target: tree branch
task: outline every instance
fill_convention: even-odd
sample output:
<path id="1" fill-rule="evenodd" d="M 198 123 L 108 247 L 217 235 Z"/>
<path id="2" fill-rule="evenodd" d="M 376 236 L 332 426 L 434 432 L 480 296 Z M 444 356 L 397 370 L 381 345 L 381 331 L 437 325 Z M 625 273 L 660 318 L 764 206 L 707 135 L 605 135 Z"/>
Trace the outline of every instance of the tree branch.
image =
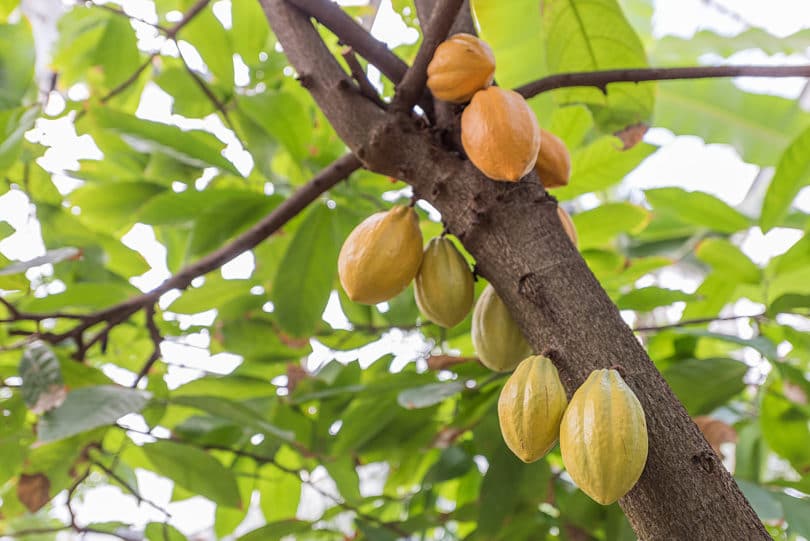
<path id="1" fill-rule="evenodd" d="M 635 332 L 655 332 L 680 327 L 710 323 L 717 321 L 731 321 L 750 318 L 751 319 L 758 320 L 764 318 L 766 314 L 763 311 L 762 313 L 750 315 L 742 315 L 719 317 L 700 318 L 685 320 L 657 326 L 647 326 L 637 327 L 632 330 Z"/>
<path id="2" fill-rule="evenodd" d="M 401 82 L 397 87 L 393 106 L 394 110 L 402 112 L 410 110 L 424 91 L 427 78 L 426 70 L 437 46 L 446 38 L 464 0 L 442 0 L 432 11 L 429 25 L 423 36 L 423 40 L 412 65 L 406 73 Z"/>
<path id="3" fill-rule="evenodd" d="M 737 77 L 743 76 L 754 77 L 810 77 L 810 66 L 765 66 L 742 65 L 738 66 L 705 66 L 691 67 L 623 69 L 582 72 L 563 73 L 551 75 L 526 84 L 514 90 L 527 99 L 544 92 L 561 88 L 589 86 L 598 88 L 605 91 L 608 84 L 623 82 L 638 82 L 668 80 Z"/>

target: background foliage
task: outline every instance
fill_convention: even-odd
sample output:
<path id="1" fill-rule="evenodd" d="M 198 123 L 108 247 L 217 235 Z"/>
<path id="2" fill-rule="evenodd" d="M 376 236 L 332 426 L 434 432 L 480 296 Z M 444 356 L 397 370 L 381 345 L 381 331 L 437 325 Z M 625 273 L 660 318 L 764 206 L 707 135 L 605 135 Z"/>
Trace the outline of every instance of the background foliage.
<path id="1" fill-rule="evenodd" d="M 163 296 L 154 315 L 148 308 L 113 326 L 86 348 L 71 337 L 51 345 L 26 339 L 32 332 L 63 334 L 77 323 L 71 318 L 19 319 L 20 314 L 91 314 L 139 294 L 138 280 L 151 266 L 123 237 L 143 223 L 165 250 L 165 264 L 172 274 L 243 232 L 346 149 L 290 71 L 256 0 L 212 1 L 175 34 L 169 31 L 195 3 L 187 0 L 155 0 L 158 28 L 128 18 L 118 4 L 71 6 L 60 19 L 48 66 L 55 76 L 52 90 L 33 75 L 37 55 L 31 23 L 14 1 L 0 1 L 0 192 L 24 193 L 47 252 L 33 261 L 12 261 L 0 254 L 0 384 L 0 533 L 49 540 L 61 529 L 126 535 L 141 530 L 148 539 L 187 539 L 142 488 L 144 469 L 174 482 L 172 501 L 199 495 L 215 503 L 214 535 L 231 536 L 252 507 L 260 512 L 237 531 L 243 540 L 326 539 L 634 539 L 618 506 L 600 507 L 577 490 L 562 471 L 558 451 L 528 466 L 509 454 L 499 434 L 494 406 L 503 380 L 475 362 L 467 321 L 445 332 L 421 319 L 410 289 L 388 304 L 370 308 L 348 302 L 336 280 L 337 251 L 349 231 L 367 215 L 410 197 L 403 183 L 363 171 L 351 175 L 255 249 L 242 279 L 217 271 L 195 280 L 192 288 Z M 691 415 L 721 419 L 709 440 L 721 448 L 743 491 L 776 539 L 810 538 L 810 410 L 808 403 L 810 256 L 807 214 L 791 205 L 810 178 L 810 117 L 794 100 L 743 91 L 728 80 L 610 85 L 607 94 L 591 87 L 553 91 L 530 100 L 541 124 L 563 137 L 574 157 L 571 186 L 555 191 L 578 225 L 582 255 L 607 291 L 637 329 L 652 358 Z M 756 27 L 729 38 L 704 29 L 690 40 L 651 36 L 652 5 L 646 0 L 546 1 L 541 14 L 529 1 L 490 2 L 472 1 L 481 34 L 496 50 L 498 83 L 510 88 L 556 72 L 632 67 L 693 65 L 707 58 L 723 62 L 739 50 L 757 49 L 769 55 L 805 52 L 810 44 L 807 30 L 779 39 Z M 708 193 L 671 186 L 639 192 L 623 188 L 620 182 L 658 149 L 640 138 L 647 125 L 732 146 L 745 161 L 774 174 L 769 184 L 736 209 Z M 85 492 L 107 484 L 140 498 L 163 518 L 152 523 L 76 522 L 74 511 Z M 36 122 L 66 118 L 78 135 L 90 137 L 100 153 L 59 171 L 48 165 L 49 144 Z M 765 262 L 753 260 L 740 248 L 751 234 L 788 228 L 797 239 L 786 252 Z M 167 344 L 199 344 L 214 356 L 208 371 L 182 372 L 184 349 L 168 352 Z M 172 97 L 171 118 L 146 120 L 149 91 Z M 426 240 L 443 229 L 434 210 L 419 208 Z M 419 30 L 411 0 L 392 2 L 411 32 Z M 142 381 L 138 375 L 162 341 L 164 354 Z M 692 288 L 672 289 L 672 276 L 685 276 L 700 286 Z M 238 366 L 216 367 L 221 352 L 238 356 Z M 407 62 L 415 55 L 416 43 L 394 49 Z M 0 239 L 14 235 L 14 227 L 0 219 Z M 369 7 L 348 8 L 354 16 L 369 16 Z M 381 81 L 385 98 L 392 95 L 391 82 Z M 337 39 L 323 33 L 339 58 Z"/>

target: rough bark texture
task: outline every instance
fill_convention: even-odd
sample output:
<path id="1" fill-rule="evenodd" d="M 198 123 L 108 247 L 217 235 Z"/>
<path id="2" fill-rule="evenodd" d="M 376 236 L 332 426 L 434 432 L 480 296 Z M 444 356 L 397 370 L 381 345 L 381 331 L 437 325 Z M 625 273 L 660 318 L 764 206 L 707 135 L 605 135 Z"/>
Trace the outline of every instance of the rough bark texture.
<path id="1" fill-rule="evenodd" d="M 550 349 L 569 396 L 592 370 L 620 364 L 647 414 L 650 450 L 646 468 L 636 487 L 620 503 L 640 539 L 652 541 L 748 540 L 771 539 L 735 483 L 689 417 L 564 232 L 556 215 L 556 201 L 545 193 L 533 173 L 518 183 L 500 183 L 486 179 L 457 152 L 443 147 L 437 134 L 407 115 L 384 112 L 360 94 L 326 48 L 308 18 L 284 0 L 260 0 L 271 25 L 302 80 L 346 144 L 369 169 L 408 181 L 418 194 L 437 208 L 452 231 L 476 259 L 481 274 L 489 280 L 510 308 L 535 351 Z"/>

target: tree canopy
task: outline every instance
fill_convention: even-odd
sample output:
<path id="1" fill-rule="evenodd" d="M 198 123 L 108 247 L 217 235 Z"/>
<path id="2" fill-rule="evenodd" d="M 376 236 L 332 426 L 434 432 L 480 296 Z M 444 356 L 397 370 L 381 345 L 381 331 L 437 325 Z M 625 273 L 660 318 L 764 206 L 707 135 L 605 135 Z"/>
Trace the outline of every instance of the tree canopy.
<path id="1" fill-rule="evenodd" d="M 372 213 L 414 200 L 426 241 L 445 232 L 444 217 L 397 176 L 372 172 L 348 147 L 308 91 L 309 75 L 294 70 L 259 1 L 155 0 L 142 13 L 126 2 L 72 4 L 43 24 L 23 1 L 0 1 L 0 211 L 24 205 L 26 219 L 0 216 L 0 534 L 28 539 L 55 539 L 60 531 L 171 541 L 192 538 L 172 518 L 171 505 L 152 500 L 140 469 L 173 481 L 172 503 L 200 495 L 214 503 L 213 535 L 247 540 L 296 539 L 636 539 L 619 505 L 600 506 L 579 491 L 564 471 L 558 449 L 528 466 L 509 453 L 498 428 L 496 403 L 506 376 L 481 366 L 472 343 L 469 318 L 449 330 L 430 323 L 418 312 L 412 286 L 389 302 L 372 307 L 351 302 L 337 282 L 337 255 L 350 230 Z M 735 66 L 734 53 L 754 49 L 767 56 L 802 55 L 810 48 L 810 29 L 781 38 L 751 24 L 732 37 L 703 29 L 690 39 L 653 35 L 651 0 L 566 1 L 471 1 L 475 29 L 496 53 L 496 83 L 526 96 L 541 125 L 559 136 L 572 152 L 571 184 L 551 192 L 577 225 L 579 252 L 690 416 L 695 420 L 774 539 L 810 538 L 810 379 L 810 246 L 807 209 L 793 203 L 810 180 L 810 116 L 796 99 L 746 90 L 729 76 L 810 76 L 806 66 Z M 446 113 L 409 77 L 423 50 L 425 1 L 392 0 L 393 14 L 413 41 L 384 51 L 379 43 L 339 35 L 339 13 L 370 28 L 380 3 L 342 8 L 324 0 L 291 1 L 317 18 L 319 34 L 366 99 L 388 112 L 412 98 L 428 120 Z M 760 173 L 739 192 L 736 206 L 711 193 L 675 185 L 639 190 L 622 181 L 662 147 L 646 135 L 653 127 L 727 146 Z M 77 511 L 85 494 L 107 484 L 136 499 L 149 521 L 97 520 Z M 747 245 L 768 232 L 787 240 L 782 254 L 758 258 Z M 35 257 L 6 257 L 21 237 L 42 247 Z M 474 268 L 462 234 L 452 240 Z M 475 284 L 476 298 L 487 284 L 486 273 Z M 239 257 L 239 273 L 222 268 Z M 261 516 L 242 525 L 251 507 Z M 72 149 L 54 133 L 69 134 Z M 452 129 L 438 135 L 452 144 Z"/>

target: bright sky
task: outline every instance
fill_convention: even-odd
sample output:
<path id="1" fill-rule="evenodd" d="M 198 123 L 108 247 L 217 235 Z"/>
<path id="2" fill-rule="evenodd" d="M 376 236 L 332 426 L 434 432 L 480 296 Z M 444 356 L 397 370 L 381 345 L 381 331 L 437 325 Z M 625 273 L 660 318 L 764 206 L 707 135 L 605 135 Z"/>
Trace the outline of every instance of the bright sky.
<path id="1" fill-rule="evenodd" d="M 640 189 L 672 185 L 709 192 L 734 205 L 742 203 L 758 174 L 758 168 L 742 162 L 734 150 L 726 145 L 705 145 L 698 137 L 676 137 L 665 129 L 652 129 L 644 139 L 662 148 L 628 177 L 622 187 L 637 201 Z M 88 137 L 77 137 L 68 119 L 41 120 L 27 136 L 50 147 L 40 164 L 54 174 L 54 182 L 64 195 L 80 184 L 64 173 L 78 167 L 77 158 L 100 158 L 101 154 Z M 705 0 L 657 0 L 654 21 L 655 36 L 671 34 L 689 38 L 698 29 L 711 29 L 730 36 L 745 29 L 742 23 L 714 8 Z M 12 259 L 27 260 L 45 253 L 32 207 L 21 191 L 13 190 L 0 197 L 0 218 L 10 223 L 18 232 L 0 242 L 0 252 Z M 716 0 L 746 19 L 778 35 L 787 35 L 810 25 L 809 13 L 806 0 Z M 184 128 L 202 128 L 212 132 L 228 145 L 225 155 L 246 173 L 252 166 L 252 160 L 214 114 L 201 121 L 183 119 L 170 114 L 171 98 L 154 85 L 147 86 L 137 113 L 144 118 L 165 121 L 169 118 Z M 123 494 L 116 488 L 108 486 L 88 490 L 79 514 L 79 521 L 122 520 L 140 525 L 163 516 L 146 505 L 138 507 L 134 499 Z M 139 481 L 151 499 L 167 506 L 178 529 L 188 534 L 207 529 L 213 523 L 212 504 L 201 498 L 170 504 L 171 483 L 147 472 L 138 472 Z M 162 349 L 166 361 L 228 374 L 241 361 L 236 355 L 207 355 L 208 336 L 203 333 L 189 336 L 186 345 L 166 341 Z M 124 238 L 126 244 L 142 252 L 152 269 L 131 281 L 143 291 L 153 288 L 168 276 L 164 250 L 149 227 L 138 223 Z M 760 264 L 789 248 L 800 236 L 798 232 L 777 229 L 764 236 L 756 228 L 739 239 L 744 251 Z M 361 362 L 372 362 L 382 351 L 395 350 L 400 365 L 423 355 L 426 346 L 418 336 L 394 330 L 386 338 L 386 344 L 371 345 L 361 352 Z M 389 0 L 383 0 L 372 34 L 393 46 L 416 39 L 392 10 Z M 739 80 L 738 85 L 749 90 L 798 98 L 805 85 L 801 80 Z M 666 287 L 694 291 L 699 281 L 672 269 L 642 280 L 645 286 L 657 281 Z M 768 57 L 757 51 L 744 51 L 731 58 L 734 63 L 806 63 L 805 56 Z M 226 278 L 248 278 L 253 267 L 252 255 L 246 253 L 221 269 Z M 299 513 L 304 517 L 316 518 L 324 500 L 306 486 Z M 127 0 L 126 9 L 132 15 L 156 21 L 151 1 Z M 199 376 L 200 371 L 173 367 L 167 379 L 172 387 Z M 147 51 L 159 46 L 150 27 L 136 23 L 141 48 Z M 336 356 L 324 347 L 314 343 L 315 350 L 307 364 L 311 368 Z M 346 323 L 333 297 L 325 314 L 331 323 L 345 327 Z M 210 323 L 216 315 L 214 310 L 195 316 L 178 316 L 184 324 Z M 215 2 L 214 11 L 226 25 L 230 25 L 228 0 Z M 27 2 L 29 7 L 52 13 L 59 0 Z M 47 114 L 59 115 L 65 106 L 61 96 L 52 95 Z M 795 205 L 810 213 L 810 190 L 804 189 Z M 324 490 L 334 491 L 334 485 L 323 470 L 314 472 Z M 262 522 L 254 507 L 248 520 L 238 532 L 255 527 Z M 125 384 L 133 376 L 122 370 L 108 369 L 108 375 Z M 189 47 L 182 52 L 195 66 L 203 66 L 200 57 Z M 754 313 L 757 306 L 743 301 L 734 308 L 741 313 Z M 50 265 L 29 270 L 29 276 L 52 273 Z M 38 32 L 39 45 L 47 51 L 47 39 L 48 30 Z M 86 91 L 78 85 L 70 91 L 71 98 L 80 99 Z M 247 77 L 246 67 L 237 64 L 236 80 Z M 138 416 L 128 416 L 133 427 L 146 428 Z M 167 294 L 160 302 L 166 307 L 178 293 Z M 345 362 L 357 357 L 351 352 L 336 355 Z M 172 44 L 166 44 L 163 53 L 177 55 Z M 196 187 L 203 188 L 210 177 L 203 176 Z M 683 308 L 677 306 L 669 311 L 673 317 Z M 594 204 L 584 197 L 582 206 Z M 49 290 L 58 291 L 58 283 Z M 372 489 L 376 482 L 363 488 Z"/>

